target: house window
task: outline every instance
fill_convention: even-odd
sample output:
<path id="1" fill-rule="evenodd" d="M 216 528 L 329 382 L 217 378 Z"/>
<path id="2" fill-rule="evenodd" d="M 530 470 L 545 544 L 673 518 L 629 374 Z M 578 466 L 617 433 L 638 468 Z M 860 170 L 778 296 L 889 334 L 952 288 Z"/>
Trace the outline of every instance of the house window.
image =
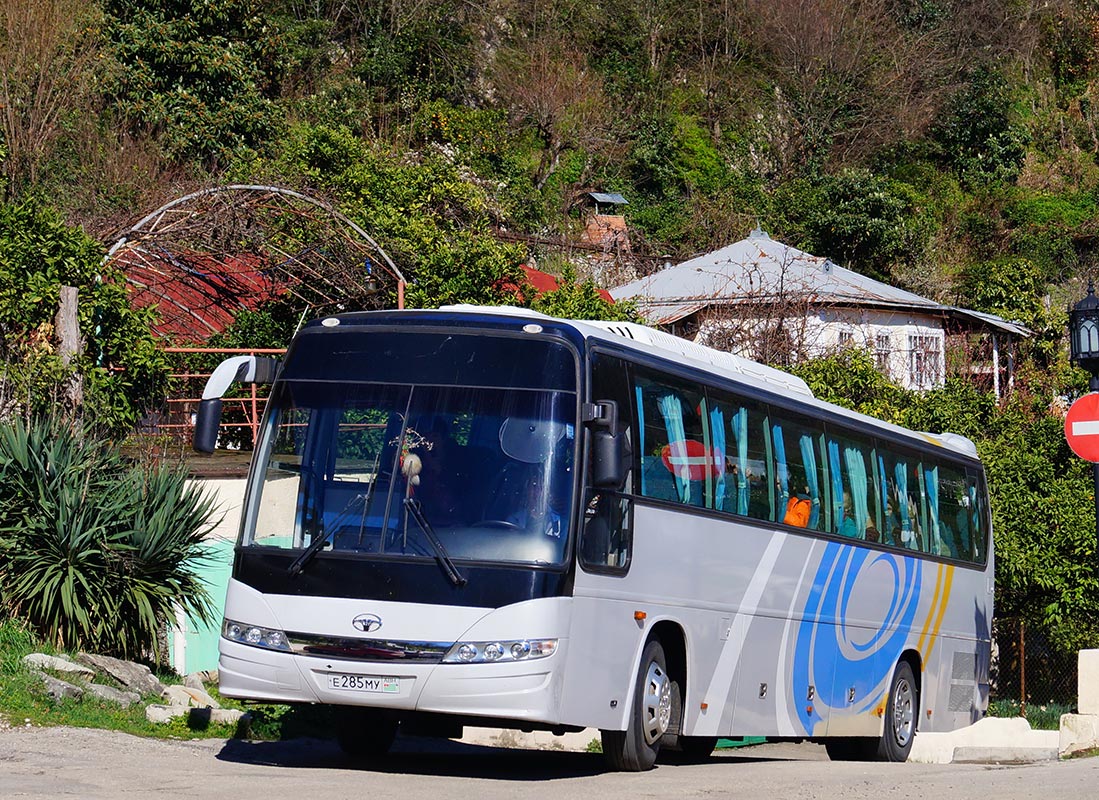
<path id="1" fill-rule="evenodd" d="M 848 331 L 840 331 L 838 334 L 838 344 L 841 349 L 845 349 L 851 347 L 853 344 L 854 337 L 852 332 Z"/>
<path id="2" fill-rule="evenodd" d="M 939 337 L 931 335 L 909 335 L 909 380 L 911 388 L 920 389 L 932 388 L 937 385 L 940 373 L 941 355 L 941 341 Z"/>
<path id="3" fill-rule="evenodd" d="M 875 363 L 878 370 L 883 373 L 889 375 L 891 348 L 891 336 L 887 333 L 880 333 L 875 335 Z"/>

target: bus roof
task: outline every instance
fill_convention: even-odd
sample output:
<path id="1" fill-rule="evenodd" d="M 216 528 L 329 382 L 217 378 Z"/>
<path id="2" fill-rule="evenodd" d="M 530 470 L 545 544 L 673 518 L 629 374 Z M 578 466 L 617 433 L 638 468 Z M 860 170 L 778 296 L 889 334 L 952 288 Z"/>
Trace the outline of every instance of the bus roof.
<path id="1" fill-rule="evenodd" d="M 728 378 L 823 409 L 858 423 L 866 424 L 907 437 L 914 437 L 973 458 L 979 457 L 974 443 L 964 436 L 950 433 L 937 434 L 915 431 L 818 399 L 802 379 L 778 369 L 726 352 L 717 350 L 646 326 L 633 323 L 586 320 L 570 320 L 552 317 L 530 309 L 511 306 L 486 306 L 461 304 L 444 306 L 435 311 L 418 309 L 410 312 L 420 315 L 491 315 L 525 319 L 536 322 L 540 319 L 571 327 L 585 339 L 612 342 L 640 353 L 658 355 L 718 376 Z M 379 312 L 390 316 L 395 312 Z"/>

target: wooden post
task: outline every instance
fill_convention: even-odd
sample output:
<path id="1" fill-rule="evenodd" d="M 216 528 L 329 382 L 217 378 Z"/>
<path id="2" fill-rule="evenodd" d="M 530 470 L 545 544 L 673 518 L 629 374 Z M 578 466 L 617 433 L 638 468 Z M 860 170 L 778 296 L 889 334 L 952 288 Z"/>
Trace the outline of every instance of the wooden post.
<path id="1" fill-rule="evenodd" d="M 1019 653 L 1020 675 L 1021 715 L 1025 718 L 1027 713 L 1026 708 L 1026 690 L 1025 667 L 1025 620 L 1020 618 L 1019 627 Z"/>
<path id="2" fill-rule="evenodd" d="M 73 369 L 66 381 L 65 392 L 70 408 L 75 410 L 81 406 L 83 401 L 83 385 L 82 378 L 72 362 L 83 353 L 83 345 L 80 333 L 78 315 L 78 288 L 70 286 L 61 286 L 59 308 L 55 322 L 55 329 L 59 342 L 59 354 L 64 365 Z"/>

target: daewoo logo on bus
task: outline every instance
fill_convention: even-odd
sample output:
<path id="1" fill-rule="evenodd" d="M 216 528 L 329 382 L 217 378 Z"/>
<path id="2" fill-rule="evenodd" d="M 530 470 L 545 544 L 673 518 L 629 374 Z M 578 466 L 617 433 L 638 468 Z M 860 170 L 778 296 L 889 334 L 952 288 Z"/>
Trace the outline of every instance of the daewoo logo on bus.
<path id="1" fill-rule="evenodd" d="M 352 619 L 352 626 L 361 632 L 370 633 L 379 630 L 382 626 L 382 620 L 377 614 L 362 614 Z"/>

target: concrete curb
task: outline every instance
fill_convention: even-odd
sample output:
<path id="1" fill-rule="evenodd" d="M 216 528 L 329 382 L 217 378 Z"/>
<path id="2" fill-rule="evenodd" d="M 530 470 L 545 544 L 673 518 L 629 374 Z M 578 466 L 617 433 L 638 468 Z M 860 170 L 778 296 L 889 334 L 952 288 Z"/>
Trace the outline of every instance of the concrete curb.
<path id="1" fill-rule="evenodd" d="M 1058 748 L 1034 747 L 991 747 L 967 746 L 954 748 L 952 763 L 963 764 L 1019 764 L 1058 760 Z"/>
<path id="2" fill-rule="evenodd" d="M 1056 760 L 1058 756 L 1060 735 L 1058 731 L 1033 731 L 1025 718 L 1011 718 L 986 718 L 968 727 L 945 733 L 917 733 L 909 761 L 936 764 L 963 763 L 1031 763 L 1037 761 Z"/>

